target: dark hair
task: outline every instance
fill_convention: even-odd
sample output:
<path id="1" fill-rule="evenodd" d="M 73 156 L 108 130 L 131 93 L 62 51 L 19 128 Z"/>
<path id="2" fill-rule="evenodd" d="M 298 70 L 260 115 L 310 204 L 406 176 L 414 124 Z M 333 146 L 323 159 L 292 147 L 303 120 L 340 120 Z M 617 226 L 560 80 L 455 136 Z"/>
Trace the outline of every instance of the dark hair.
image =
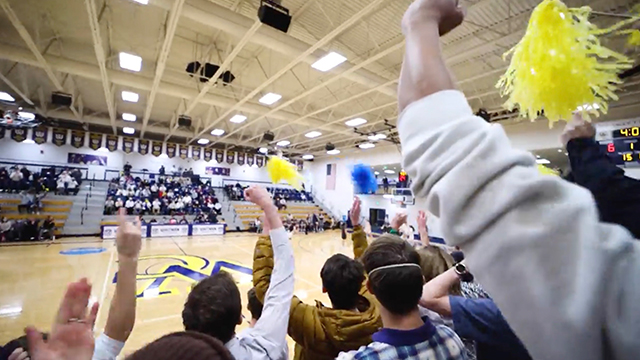
<path id="1" fill-rule="evenodd" d="M 361 258 L 365 269 L 369 276 L 369 283 L 371 291 L 385 309 L 396 315 L 405 315 L 416 309 L 422 293 L 422 288 L 424 281 L 421 268 L 414 266 L 407 266 L 383 269 L 371 273 L 372 270 L 388 265 L 401 264 L 420 264 L 420 257 L 414 248 L 407 242 L 395 235 L 385 234 L 372 242 Z"/>
<path id="2" fill-rule="evenodd" d="M 207 360 L 234 360 L 233 356 L 220 340 L 204 334 L 196 332 L 184 331 L 166 335 L 148 344 L 126 357 L 127 360 L 172 360 L 176 359 Z"/>
<path id="3" fill-rule="evenodd" d="M 327 259 L 321 270 L 320 274 L 323 286 L 326 290 L 331 301 L 334 309 L 338 309 L 349 310 L 355 308 L 358 298 L 360 289 L 365 278 L 363 266 L 359 262 L 348 257 L 342 254 L 336 254 Z"/>
<path id="4" fill-rule="evenodd" d="M 253 319 L 259 319 L 261 316 L 263 308 L 263 305 L 257 297 L 255 288 L 251 288 L 248 292 L 247 294 L 248 298 L 248 303 L 247 307 L 251 314 Z"/>
<path id="5" fill-rule="evenodd" d="M 454 266 L 456 262 L 454 260 L 446 251 L 439 247 L 430 245 L 417 250 L 420 257 L 420 264 L 425 282 L 429 282 L 434 278 L 446 271 L 450 268 Z M 456 282 L 449 290 L 449 294 L 454 295 L 461 295 L 460 283 Z"/>
<path id="6" fill-rule="evenodd" d="M 186 331 L 195 331 L 206 334 L 218 339 L 224 343 L 228 342 L 233 336 L 236 326 L 241 315 L 241 299 L 239 291 L 232 276 L 228 273 L 221 271 L 201 281 L 193 288 L 188 297 L 182 313 L 183 323 Z"/>

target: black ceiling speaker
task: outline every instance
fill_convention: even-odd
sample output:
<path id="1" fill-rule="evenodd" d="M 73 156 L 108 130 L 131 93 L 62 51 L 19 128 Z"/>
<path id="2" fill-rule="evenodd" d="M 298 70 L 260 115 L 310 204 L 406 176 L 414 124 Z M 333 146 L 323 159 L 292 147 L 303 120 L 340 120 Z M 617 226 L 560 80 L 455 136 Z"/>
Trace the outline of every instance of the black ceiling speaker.
<path id="1" fill-rule="evenodd" d="M 269 142 L 273 141 L 275 138 L 274 134 L 272 132 L 268 131 L 264 133 L 263 138 L 264 141 Z"/>
<path id="2" fill-rule="evenodd" d="M 189 62 L 185 70 L 192 77 L 197 76 L 202 83 L 208 82 L 215 74 L 219 69 L 219 65 L 207 63 L 203 66 L 199 61 Z M 227 70 L 218 77 L 223 81 L 223 85 L 229 84 L 235 80 L 235 75 Z"/>
<path id="3" fill-rule="evenodd" d="M 486 122 L 490 122 L 491 116 L 491 114 L 487 112 L 487 110 L 483 108 L 480 108 L 476 113 L 475 115 L 480 117 L 486 121 Z"/>
<path id="4" fill-rule="evenodd" d="M 287 32 L 291 22 L 292 17 L 289 14 L 289 10 L 274 1 L 268 0 L 262 0 L 261 5 L 258 10 L 258 16 L 261 22 L 285 33 Z"/>
<path id="5" fill-rule="evenodd" d="M 60 92 L 53 92 L 51 96 L 51 100 L 52 104 L 60 106 L 64 106 L 68 107 L 72 105 L 72 96 L 69 94 L 64 93 Z"/>
<path id="6" fill-rule="evenodd" d="M 180 127 L 184 127 L 188 128 L 191 127 L 192 122 L 191 117 L 184 115 L 180 115 L 178 118 L 178 126 Z"/>
<path id="7" fill-rule="evenodd" d="M 334 145 L 331 143 L 327 143 L 325 147 L 326 151 L 330 151 L 335 149 L 335 145 Z"/>
<path id="8" fill-rule="evenodd" d="M 186 72 L 190 74 L 192 77 L 200 74 L 201 70 L 201 63 L 197 61 L 196 61 L 188 63 L 186 68 Z"/>

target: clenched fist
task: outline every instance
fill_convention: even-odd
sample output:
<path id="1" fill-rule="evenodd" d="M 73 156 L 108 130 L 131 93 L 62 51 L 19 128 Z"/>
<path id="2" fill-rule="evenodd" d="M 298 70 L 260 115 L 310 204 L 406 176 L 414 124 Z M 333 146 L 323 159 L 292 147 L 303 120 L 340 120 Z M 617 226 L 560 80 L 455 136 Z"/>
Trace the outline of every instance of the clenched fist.
<path id="1" fill-rule="evenodd" d="M 119 257 L 128 259 L 137 260 L 138 258 L 141 247 L 141 226 L 138 216 L 134 222 L 127 222 L 125 218 L 125 209 L 121 208 L 119 211 L 118 218 L 119 224 L 116 237 L 116 244 Z"/>
<path id="2" fill-rule="evenodd" d="M 353 198 L 355 199 L 354 200 L 349 214 L 351 222 L 354 227 L 361 224 L 360 223 L 361 205 L 361 201 L 357 196 Z"/>
<path id="3" fill-rule="evenodd" d="M 248 188 L 244 190 L 245 199 L 261 207 L 263 210 L 270 205 L 273 205 L 270 195 L 266 189 L 259 186 L 253 185 Z"/>
<path id="4" fill-rule="evenodd" d="M 405 33 L 415 27 L 418 27 L 424 24 L 430 23 L 437 24 L 440 36 L 444 35 L 452 30 L 462 23 L 465 15 L 464 9 L 459 5 L 458 0 L 415 0 L 409 7 L 405 13 L 402 20 L 402 28 Z"/>
<path id="5" fill-rule="evenodd" d="M 595 129 L 593 125 L 589 122 L 585 121 L 579 113 L 575 113 L 571 121 L 567 123 L 563 132 L 561 136 L 561 140 L 565 148 L 570 140 L 578 138 L 591 138 L 595 137 Z"/>
<path id="6" fill-rule="evenodd" d="M 407 214 L 405 213 L 396 213 L 390 223 L 391 227 L 397 231 L 401 226 L 407 222 Z"/>

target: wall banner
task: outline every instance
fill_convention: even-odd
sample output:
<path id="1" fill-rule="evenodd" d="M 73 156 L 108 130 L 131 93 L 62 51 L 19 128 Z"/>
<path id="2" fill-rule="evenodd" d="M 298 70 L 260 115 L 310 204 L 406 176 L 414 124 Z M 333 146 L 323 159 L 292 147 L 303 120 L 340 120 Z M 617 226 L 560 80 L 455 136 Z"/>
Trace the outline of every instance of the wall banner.
<path id="1" fill-rule="evenodd" d="M 187 145 L 179 145 L 179 156 L 181 159 L 185 159 L 188 158 L 188 154 L 189 146 Z"/>
<path id="2" fill-rule="evenodd" d="M 138 151 L 141 155 L 145 155 L 149 153 L 149 148 L 150 144 L 149 140 L 138 139 Z M 160 150 L 161 152 L 161 147 Z"/>
<path id="3" fill-rule="evenodd" d="M 254 154 L 247 154 L 247 156 L 246 161 L 248 166 L 253 166 L 255 162 L 255 158 Z"/>
<path id="4" fill-rule="evenodd" d="M 22 142 L 26 140 L 27 134 L 27 129 L 23 128 L 14 128 L 12 129 L 11 130 L 11 138 L 17 142 Z"/>
<path id="5" fill-rule="evenodd" d="M 36 144 L 40 145 L 46 142 L 48 137 L 48 130 L 50 130 L 46 127 L 37 127 L 32 129 L 32 139 Z"/>
<path id="6" fill-rule="evenodd" d="M 204 159 L 204 161 L 209 162 L 212 160 L 213 150 L 209 148 L 205 148 L 203 151 Z"/>
<path id="7" fill-rule="evenodd" d="M 85 144 L 85 132 L 83 131 L 72 131 L 71 134 L 71 145 L 76 148 L 80 148 L 84 146 Z"/>
<path id="8" fill-rule="evenodd" d="M 216 154 L 215 152 L 216 160 L 218 163 L 222 163 L 224 159 L 224 150 L 220 149 L 216 149 Z"/>
<path id="9" fill-rule="evenodd" d="M 103 147 L 103 134 L 90 133 L 89 136 L 89 147 L 94 150 L 97 150 Z"/>
<path id="10" fill-rule="evenodd" d="M 125 136 L 122 140 L 122 150 L 127 154 L 129 154 L 133 152 L 134 146 L 134 139 L 132 138 L 126 138 Z"/>
<path id="11" fill-rule="evenodd" d="M 234 163 L 235 159 L 235 152 L 233 151 L 227 150 L 226 155 L 226 159 L 227 163 L 232 164 Z"/>
<path id="12" fill-rule="evenodd" d="M 107 149 L 112 152 L 116 151 L 118 148 L 118 143 L 119 139 L 118 136 L 114 135 L 107 135 L 106 137 Z"/>
<path id="13" fill-rule="evenodd" d="M 176 154 L 177 146 L 176 144 L 171 143 L 167 143 L 166 146 L 166 153 L 169 158 L 174 158 Z"/>
<path id="14" fill-rule="evenodd" d="M 156 156 L 157 157 L 161 155 L 162 153 L 163 147 L 163 143 L 161 142 L 154 141 L 152 144 L 152 155 Z"/>
<path id="15" fill-rule="evenodd" d="M 55 145 L 60 146 L 66 145 L 67 143 L 67 130 L 65 129 L 60 129 L 54 128 L 52 132 L 53 133 L 52 137 L 52 141 Z"/>

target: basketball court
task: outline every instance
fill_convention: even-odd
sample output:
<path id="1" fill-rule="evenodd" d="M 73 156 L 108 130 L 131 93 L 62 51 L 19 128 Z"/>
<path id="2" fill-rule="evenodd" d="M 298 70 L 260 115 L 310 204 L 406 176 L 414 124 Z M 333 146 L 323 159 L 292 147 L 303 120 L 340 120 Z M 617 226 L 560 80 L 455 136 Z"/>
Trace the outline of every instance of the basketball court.
<path id="1" fill-rule="evenodd" d="M 44 331 L 48 331 L 67 283 L 86 276 L 93 285 L 92 298 L 101 304 L 95 331 L 102 331 L 105 325 L 111 298 L 115 288 L 113 281 L 117 270 L 117 254 L 114 241 L 95 238 L 81 238 L 61 241 L 50 244 L 38 244 L 1 246 L 0 261 L 3 265 L 0 297 L 0 343 L 4 343 L 23 334 L 24 326 L 33 325 Z M 181 315 L 182 308 L 191 285 L 201 276 L 207 276 L 222 269 L 231 273 L 237 281 L 243 300 L 243 316 L 248 320 L 237 328 L 238 332 L 247 326 L 250 314 L 246 308 L 246 293 L 252 287 L 251 266 L 256 235 L 251 233 L 230 233 L 223 236 L 187 237 L 143 239 L 138 270 L 138 288 L 137 317 L 134 330 L 123 351 L 125 355 L 166 333 L 183 329 Z M 320 270 L 326 258 L 338 252 L 353 257 L 351 242 L 340 238 L 340 230 L 305 235 L 295 233 L 291 239 L 296 263 L 295 295 L 311 304 L 317 299 L 329 305 L 329 298 L 321 292 Z"/>

